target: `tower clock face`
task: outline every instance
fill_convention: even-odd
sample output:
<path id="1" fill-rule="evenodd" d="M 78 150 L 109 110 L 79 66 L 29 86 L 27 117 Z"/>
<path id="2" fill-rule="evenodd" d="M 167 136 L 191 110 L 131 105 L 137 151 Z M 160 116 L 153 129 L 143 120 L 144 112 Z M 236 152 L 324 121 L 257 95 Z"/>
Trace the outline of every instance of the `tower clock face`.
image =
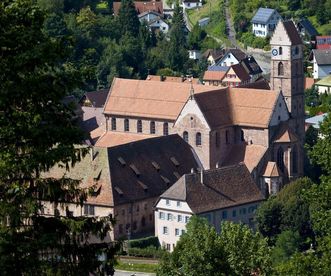
<path id="1" fill-rule="evenodd" d="M 278 54 L 278 50 L 277 49 L 273 49 L 272 51 L 272 55 L 275 56 L 279 55 Z"/>

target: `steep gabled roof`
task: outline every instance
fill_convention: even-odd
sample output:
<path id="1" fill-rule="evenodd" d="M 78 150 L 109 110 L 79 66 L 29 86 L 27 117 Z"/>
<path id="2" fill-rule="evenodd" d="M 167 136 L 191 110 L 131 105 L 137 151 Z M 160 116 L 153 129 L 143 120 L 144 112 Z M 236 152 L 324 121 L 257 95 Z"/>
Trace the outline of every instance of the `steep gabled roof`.
<path id="1" fill-rule="evenodd" d="M 240 144 L 232 145 L 226 157 L 221 165 L 224 166 L 228 166 L 237 164 L 241 162 L 243 162 L 247 167 L 250 172 L 252 172 L 260 162 L 267 150 L 267 148 L 263 146 L 259 145 L 251 144 L 252 145 L 247 145 L 243 143 L 244 144 Z"/>
<path id="2" fill-rule="evenodd" d="M 254 83 L 241 84 L 237 87 L 241 88 L 256 89 L 266 90 L 270 90 L 270 86 L 268 81 L 263 77 L 262 77 L 253 82 Z"/>
<path id="3" fill-rule="evenodd" d="M 305 18 L 301 19 L 298 23 L 298 25 L 300 25 L 304 28 L 306 33 L 310 36 L 318 36 L 319 33 L 318 32 L 312 24 L 307 18 Z"/>
<path id="4" fill-rule="evenodd" d="M 85 92 L 79 102 L 82 104 L 87 100 L 91 103 L 91 106 L 96 108 L 100 108 L 104 107 L 108 94 L 109 90 L 109 88 L 100 90 L 96 91 L 90 92 Z"/>
<path id="5" fill-rule="evenodd" d="M 175 134 L 167 136 L 158 137 L 108 148 L 100 148 L 96 147 L 79 162 L 66 173 L 65 166 L 55 166 L 47 173 L 42 176 L 59 179 L 65 176 L 72 179 L 81 181 L 80 186 L 84 188 L 88 188 L 96 186 L 96 192 L 93 196 L 89 196 L 87 202 L 98 205 L 111 206 L 123 204 L 145 199 L 158 197 L 175 182 L 179 179 L 177 177 L 190 172 L 192 168 L 198 168 L 199 166 L 194 156 L 191 148 L 182 138 Z"/>
<path id="6" fill-rule="evenodd" d="M 203 80 L 207 80 L 207 81 L 209 80 L 222 81 L 226 73 L 225 71 L 211 71 L 207 70 L 209 71 L 205 71 L 203 78 Z"/>
<path id="7" fill-rule="evenodd" d="M 241 61 L 241 63 L 247 70 L 250 75 L 262 74 L 261 73 L 263 72 L 261 68 L 258 64 L 253 56 L 249 56 L 245 58 Z"/>
<path id="8" fill-rule="evenodd" d="M 285 123 L 282 123 L 274 137 L 273 141 L 276 143 L 287 143 L 300 141 L 299 140 L 297 136 L 294 131 L 290 127 L 287 122 L 283 122 Z"/>
<path id="9" fill-rule="evenodd" d="M 177 134 L 149 139 L 114 147 L 108 148 L 109 166 L 110 170 L 111 182 L 112 187 L 120 187 L 122 194 L 113 191 L 114 204 L 122 204 L 150 197 L 154 197 L 158 196 L 165 191 L 174 183 L 178 180 L 176 174 L 181 176 L 185 173 L 189 173 L 193 167 L 197 169 L 198 165 L 194 156 L 191 147 L 181 138 Z"/>
<path id="10" fill-rule="evenodd" d="M 265 128 L 269 126 L 270 119 L 273 113 L 275 104 L 279 96 L 279 92 L 276 92 L 268 90 L 264 90 L 241 88 L 224 88 L 219 90 L 195 94 L 195 99 L 200 109 L 204 115 L 208 123 L 211 128 L 229 126 L 233 125 L 250 126 Z"/>
<path id="11" fill-rule="evenodd" d="M 316 49 L 312 50 L 312 51 L 318 65 L 331 65 L 331 49 L 325 50 L 317 49 Z"/>
<path id="12" fill-rule="evenodd" d="M 267 164 L 265 171 L 263 175 L 265 177 L 278 177 L 282 175 L 282 174 L 278 167 L 276 162 L 272 162 L 270 160 Z"/>
<path id="13" fill-rule="evenodd" d="M 163 14 L 163 2 L 161 1 L 135 1 L 134 3 L 136 10 L 138 14 L 148 11 L 154 11 L 160 14 Z M 114 2 L 113 5 L 114 14 L 117 15 L 118 15 L 121 4 L 120 0 L 119 2 Z"/>
<path id="14" fill-rule="evenodd" d="M 243 82 L 243 81 L 247 81 L 250 80 L 250 76 L 249 74 L 241 64 L 240 63 L 238 64 L 232 65 L 231 67 L 234 71 L 238 78 Z"/>
<path id="15" fill-rule="evenodd" d="M 161 198 L 166 198 L 170 199 L 186 201 L 189 206 L 194 213 L 198 214 L 220 209 L 256 202 L 264 200 L 264 198 L 254 182 L 249 172 L 244 164 L 237 164 L 237 165 L 203 171 L 203 175 L 201 178 L 201 173 L 196 173 L 186 174 L 179 179 L 174 185 L 161 195 Z"/>
<path id="16" fill-rule="evenodd" d="M 225 56 L 229 55 L 231 53 L 238 61 L 239 62 L 240 62 L 248 56 L 244 53 L 244 52 L 237 48 L 232 48 L 228 49 L 226 53 L 223 55 Z"/>
<path id="17" fill-rule="evenodd" d="M 292 20 L 287 20 L 289 21 L 283 21 L 283 24 L 286 32 L 290 40 L 292 45 L 299 45 L 303 44 L 302 40 Z"/>
<path id="18" fill-rule="evenodd" d="M 274 9 L 266 8 L 259 8 L 258 10 L 252 19 L 252 23 L 258 23 L 267 24 L 269 20 L 275 11 Z"/>
<path id="19" fill-rule="evenodd" d="M 108 98 L 104 110 L 105 114 L 137 117 L 154 118 L 168 120 L 175 120 L 182 109 L 188 98 L 190 93 L 190 87 L 187 83 L 140 80 L 125 79 L 115 78 Z M 219 89 L 216 87 L 193 84 L 195 94 L 197 94 L 201 92 Z"/>

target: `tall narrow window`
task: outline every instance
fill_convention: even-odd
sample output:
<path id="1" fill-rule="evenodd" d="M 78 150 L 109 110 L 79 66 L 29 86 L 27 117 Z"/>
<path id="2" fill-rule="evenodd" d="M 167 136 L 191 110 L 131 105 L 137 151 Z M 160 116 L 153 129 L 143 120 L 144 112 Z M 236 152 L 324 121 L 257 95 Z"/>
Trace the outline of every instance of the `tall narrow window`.
<path id="1" fill-rule="evenodd" d="M 112 117 L 111 120 L 111 130 L 116 130 L 116 118 Z"/>
<path id="2" fill-rule="evenodd" d="M 294 148 L 293 148 L 291 153 L 292 157 L 291 155 L 292 159 L 291 157 L 292 161 L 292 171 L 295 175 L 296 174 L 298 170 L 297 161 L 298 163 L 297 152 L 297 148 L 295 145 Z"/>
<path id="3" fill-rule="evenodd" d="M 165 135 L 165 136 L 169 134 L 168 124 L 166 121 L 163 125 L 163 135 Z"/>
<path id="4" fill-rule="evenodd" d="M 137 132 L 140 133 L 142 132 L 142 122 L 143 121 L 139 120 L 137 122 Z"/>
<path id="5" fill-rule="evenodd" d="M 277 152 L 277 164 L 279 168 L 283 173 L 284 171 L 284 152 L 282 148 L 280 147 Z"/>
<path id="6" fill-rule="evenodd" d="M 196 145 L 199 146 L 202 144 L 201 137 L 201 133 L 199 132 L 197 133 L 196 134 Z"/>
<path id="7" fill-rule="evenodd" d="M 241 130 L 241 141 L 245 141 L 244 132 L 245 131 Z"/>
<path id="8" fill-rule="evenodd" d="M 282 47 L 279 47 L 279 55 L 282 55 Z"/>
<path id="9" fill-rule="evenodd" d="M 152 121 L 150 123 L 150 132 L 151 134 L 155 134 L 155 123 L 156 122 Z"/>
<path id="10" fill-rule="evenodd" d="M 216 131 L 215 136 L 215 141 L 216 147 L 219 147 L 220 145 L 220 136 L 218 131 Z"/>
<path id="11" fill-rule="evenodd" d="M 226 144 L 229 144 L 229 134 L 228 130 L 226 130 L 225 135 Z"/>
<path id="12" fill-rule="evenodd" d="M 279 76 L 283 76 L 284 74 L 284 67 L 282 62 L 279 62 L 278 67 L 278 74 Z"/>
<path id="13" fill-rule="evenodd" d="M 126 119 L 124 121 L 124 131 L 129 131 L 129 121 L 130 120 Z"/>
<path id="14" fill-rule="evenodd" d="M 298 55 L 299 53 L 299 49 L 297 45 L 295 48 L 295 55 Z"/>
<path id="15" fill-rule="evenodd" d="M 189 137 L 188 136 L 188 132 L 186 131 L 183 132 L 183 137 L 184 141 L 188 143 Z"/>

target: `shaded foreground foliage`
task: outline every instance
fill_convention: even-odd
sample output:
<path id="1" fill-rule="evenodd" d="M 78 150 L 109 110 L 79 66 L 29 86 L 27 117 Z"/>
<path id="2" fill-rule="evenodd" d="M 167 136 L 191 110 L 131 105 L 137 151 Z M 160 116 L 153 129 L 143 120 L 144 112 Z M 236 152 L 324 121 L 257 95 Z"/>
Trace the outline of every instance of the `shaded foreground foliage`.
<path id="1" fill-rule="evenodd" d="M 45 15 L 32 0 L 2 0 L 0 4 L 0 151 L 0 259 L 1 275 L 44 275 L 49 274 L 72 275 L 86 275 L 90 272 L 105 270 L 112 271 L 114 248 L 102 241 L 110 229 L 113 221 L 108 217 L 98 219 L 94 218 L 62 216 L 47 217 L 41 216 L 43 200 L 48 200 L 59 209 L 66 202 L 72 202 L 81 206 L 90 191 L 79 189 L 79 182 L 66 178 L 54 179 L 41 176 L 56 164 L 60 163 L 68 169 L 81 159 L 86 150 L 75 147 L 83 138 L 73 119 L 73 111 L 61 101 L 68 92 L 73 90 L 79 82 L 79 74 L 70 63 L 63 63 L 68 53 L 69 42 L 60 36 L 50 39 L 42 29 L 44 23 Z M 102 242 L 97 244 L 89 244 L 90 236 L 97 237 Z M 108 262 L 99 260 L 101 255 L 106 256 Z"/>

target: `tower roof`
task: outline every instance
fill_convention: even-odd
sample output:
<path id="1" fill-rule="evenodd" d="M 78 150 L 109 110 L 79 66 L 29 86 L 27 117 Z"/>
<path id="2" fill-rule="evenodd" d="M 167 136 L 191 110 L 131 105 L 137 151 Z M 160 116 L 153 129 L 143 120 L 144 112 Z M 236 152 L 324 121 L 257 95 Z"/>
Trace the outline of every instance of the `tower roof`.
<path id="1" fill-rule="evenodd" d="M 270 44 L 281 45 L 299 45 L 303 44 L 303 43 L 297 30 L 292 20 L 290 20 L 284 21 L 280 20 L 277 25 L 273 35 L 270 41 Z"/>

